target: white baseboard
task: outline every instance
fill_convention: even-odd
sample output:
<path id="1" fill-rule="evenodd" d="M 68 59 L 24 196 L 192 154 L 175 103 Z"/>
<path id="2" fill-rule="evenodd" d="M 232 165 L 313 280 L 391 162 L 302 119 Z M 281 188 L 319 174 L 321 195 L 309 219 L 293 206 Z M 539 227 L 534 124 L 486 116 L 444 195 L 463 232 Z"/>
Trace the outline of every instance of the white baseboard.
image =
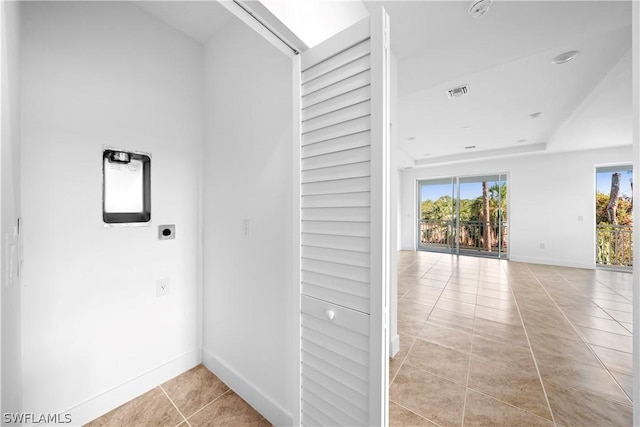
<path id="1" fill-rule="evenodd" d="M 595 264 L 582 262 L 573 260 L 564 260 L 541 258 L 530 257 L 526 257 L 510 255 L 508 260 L 515 262 L 519 262 L 535 264 L 541 264 L 557 266 L 563 267 L 567 267 L 587 269 L 595 270 Z"/>
<path id="2" fill-rule="evenodd" d="M 71 425 L 83 425 L 93 420 L 127 402 L 196 366 L 200 364 L 202 359 L 200 349 L 196 349 L 137 377 L 130 380 L 125 383 L 86 401 L 64 412 L 71 415 Z"/>
<path id="3" fill-rule="evenodd" d="M 202 349 L 202 363 L 228 386 L 275 426 L 293 426 L 293 415 L 275 402 L 267 395 L 224 361 L 217 357 L 206 349 Z"/>
<path id="4" fill-rule="evenodd" d="M 390 341 L 389 356 L 391 357 L 395 357 L 395 355 L 399 352 L 400 348 L 400 338 L 398 334 L 396 334 Z"/>

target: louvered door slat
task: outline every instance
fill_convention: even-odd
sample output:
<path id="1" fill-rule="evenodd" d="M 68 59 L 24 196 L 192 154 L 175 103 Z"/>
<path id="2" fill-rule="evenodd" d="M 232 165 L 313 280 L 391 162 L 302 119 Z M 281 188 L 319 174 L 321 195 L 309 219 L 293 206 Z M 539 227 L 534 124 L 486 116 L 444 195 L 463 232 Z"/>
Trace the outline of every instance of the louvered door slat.
<path id="1" fill-rule="evenodd" d="M 361 207 L 333 207 L 331 208 L 306 208 L 302 210 L 302 217 L 303 221 L 333 221 L 350 222 L 348 221 L 357 222 L 368 222 L 370 217 L 370 209 Z"/>
<path id="2" fill-rule="evenodd" d="M 313 195 L 305 196 L 302 199 L 302 208 L 321 208 L 344 207 L 370 207 L 370 195 L 367 191 L 360 193 L 336 194 Z"/>
<path id="3" fill-rule="evenodd" d="M 371 79 L 371 74 L 370 70 L 367 70 L 354 75 L 348 78 L 335 83 L 322 89 L 305 96 L 301 98 L 302 107 L 306 108 L 339 96 L 351 91 L 369 86 Z"/>
<path id="4" fill-rule="evenodd" d="M 352 193 L 357 192 L 369 192 L 371 187 L 371 180 L 367 177 L 363 177 L 361 178 L 355 178 L 339 180 L 325 181 L 306 183 L 302 184 L 301 188 L 304 195 L 338 194 Z"/>
<path id="5" fill-rule="evenodd" d="M 301 155 L 302 159 L 306 159 L 311 157 L 328 154 L 338 153 L 347 150 L 362 147 L 368 147 L 370 144 L 370 132 L 366 130 L 364 131 L 325 141 L 321 141 L 314 144 L 309 144 L 303 147 Z"/>
<path id="6" fill-rule="evenodd" d="M 370 69 L 370 56 L 367 55 L 343 65 L 309 82 L 303 84 L 303 88 L 302 95 L 305 96 L 343 80 Z"/>
<path id="7" fill-rule="evenodd" d="M 346 136 L 369 130 L 370 130 L 370 117 L 366 116 L 343 122 L 324 128 L 313 131 L 303 134 L 302 141 L 303 146 L 305 145 L 312 144 Z"/>
<path id="8" fill-rule="evenodd" d="M 360 237 L 370 237 L 370 224 L 367 222 L 356 223 L 358 222 L 346 222 L 334 221 L 330 222 L 324 221 L 305 221 L 302 225 L 302 233 L 324 234 L 329 235 L 355 236 Z"/>
<path id="9" fill-rule="evenodd" d="M 309 246 L 302 247 L 302 258 L 333 262 L 348 265 L 368 268 L 370 265 L 370 260 L 367 253 L 329 248 Z"/>
<path id="10" fill-rule="evenodd" d="M 304 282 L 302 282 L 301 289 L 304 294 L 312 297 L 329 301 L 333 301 L 338 300 L 346 304 L 353 309 L 364 312 L 368 309 L 369 303 L 368 297 L 361 297 L 348 293 L 348 290 L 343 288 L 339 290 L 330 289 L 325 286 L 318 286 Z"/>
<path id="11" fill-rule="evenodd" d="M 303 85 L 335 69 L 364 56 L 370 55 L 370 39 L 366 38 L 364 41 L 331 57 L 324 61 L 314 65 L 314 66 L 302 72 L 301 76 Z"/>
<path id="12" fill-rule="evenodd" d="M 303 159 L 302 164 L 302 168 L 305 170 L 310 170 L 347 164 L 351 164 L 366 161 L 370 161 L 370 148 L 366 146 L 357 148 L 343 150 L 336 152 L 328 153 Z"/>
<path id="13" fill-rule="evenodd" d="M 381 305 L 384 283 L 380 279 L 382 246 L 377 234 L 382 228 L 381 214 L 383 191 L 379 179 L 384 166 L 382 145 L 386 141 L 380 130 L 387 126 L 381 122 L 382 104 L 380 98 L 385 86 L 380 78 L 385 56 L 382 44 L 386 15 L 381 12 L 376 21 L 364 20 L 301 55 L 300 102 L 300 210 L 301 374 L 301 425 L 363 426 L 383 424 L 383 389 L 378 386 L 383 377 L 385 349 L 381 339 L 384 329 Z"/>
<path id="14" fill-rule="evenodd" d="M 354 412 L 358 408 L 349 407 L 346 405 L 338 403 L 338 404 L 331 403 L 325 398 L 321 398 L 320 395 L 325 396 L 329 396 L 332 394 L 325 393 L 323 389 L 319 394 L 313 393 L 312 388 L 305 388 L 303 400 L 307 405 L 311 405 L 319 411 L 326 414 L 331 414 L 332 419 L 336 421 L 334 425 L 343 425 L 347 426 L 352 425 L 356 425 L 360 422 L 355 418 L 351 417 L 349 414 Z M 339 402 L 345 402 L 345 400 L 335 399 Z"/>
<path id="15" fill-rule="evenodd" d="M 347 279 L 342 279 L 337 277 L 310 271 L 304 271 L 301 276 L 302 284 L 307 283 L 330 290 L 334 290 L 357 296 L 368 301 L 369 295 L 369 287 L 367 283 L 360 282 Z"/>
<path id="16" fill-rule="evenodd" d="M 302 350 L 308 354 L 313 354 L 314 356 L 333 364 L 341 367 L 352 375 L 364 381 L 366 381 L 368 377 L 368 368 L 366 364 L 362 364 L 358 362 L 331 351 L 308 340 L 303 341 Z"/>
<path id="17" fill-rule="evenodd" d="M 303 134 L 352 120 L 370 115 L 371 111 L 370 109 L 371 105 L 369 100 L 359 103 L 327 113 L 302 122 L 302 130 Z"/>
<path id="18" fill-rule="evenodd" d="M 306 121 L 325 114 L 347 107 L 366 101 L 370 100 L 371 94 L 370 86 L 366 86 L 361 88 L 350 91 L 338 96 L 331 98 L 326 101 L 318 103 L 305 109 L 302 113 L 302 121 Z"/>
<path id="19" fill-rule="evenodd" d="M 357 425 L 360 419 L 366 419 L 367 414 L 360 409 L 352 405 L 346 400 L 337 398 L 334 394 L 325 392 L 327 390 L 312 382 L 305 390 L 303 399 L 324 412 L 334 414 L 334 410 L 337 409 L 335 416 L 340 425 Z"/>

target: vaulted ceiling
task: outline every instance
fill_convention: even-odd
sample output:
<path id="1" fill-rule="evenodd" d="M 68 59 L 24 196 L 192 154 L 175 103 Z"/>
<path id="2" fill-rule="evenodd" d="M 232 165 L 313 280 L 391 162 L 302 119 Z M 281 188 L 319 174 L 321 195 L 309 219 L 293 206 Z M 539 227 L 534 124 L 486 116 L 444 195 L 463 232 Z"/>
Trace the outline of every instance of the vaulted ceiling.
<path id="1" fill-rule="evenodd" d="M 497 1 L 493 2 L 485 16 L 474 18 L 467 11 L 472 2 L 448 1 L 411 1 L 365 2 L 369 10 L 382 4 L 391 17 L 392 50 L 398 59 L 399 111 L 399 145 L 406 154 L 404 166 L 423 165 L 527 152 L 580 150 L 631 144 L 631 3 L 614 1 Z M 576 58 L 563 65 L 552 64 L 552 59 L 561 53 L 575 50 L 581 51 Z M 445 91 L 465 84 L 469 85 L 468 94 L 458 98 L 449 99 Z M 533 119 L 530 114 L 542 112 L 542 116 Z"/>
<path id="2" fill-rule="evenodd" d="M 553 152 L 631 145 L 632 126 L 631 81 L 631 1 L 544 1 L 494 0 L 486 14 L 478 19 L 468 13 L 471 1 L 363 1 L 369 12 L 382 4 L 390 15 L 392 51 L 398 62 L 399 130 L 398 146 L 402 154 L 401 168 L 513 154 L 544 151 Z M 231 19 L 231 15 L 215 1 L 139 1 L 136 5 L 203 43 Z M 566 64 L 556 65 L 550 61 L 560 53 L 578 50 L 579 56 Z M 470 88 L 466 95 L 449 100 L 446 90 L 466 84 Z M 542 112 L 541 117 L 531 118 L 530 114 Z"/>

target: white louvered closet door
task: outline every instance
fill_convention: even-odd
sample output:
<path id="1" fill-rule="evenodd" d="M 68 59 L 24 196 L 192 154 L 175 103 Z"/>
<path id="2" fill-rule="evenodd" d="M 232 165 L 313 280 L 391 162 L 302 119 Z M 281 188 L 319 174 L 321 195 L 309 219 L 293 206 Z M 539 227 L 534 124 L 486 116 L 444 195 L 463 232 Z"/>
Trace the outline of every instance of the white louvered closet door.
<path id="1" fill-rule="evenodd" d="M 388 17 L 382 8 L 378 13 L 302 54 L 300 60 L 301 107 L 300 116 L 301 149 L 300 193 L 301 391 L 301 424 L 305 426 L 369 426 L 385 424 L 386 415 L 388 362 L 386 325 L 387 309 L 389 206 L 388 167 Z"/>

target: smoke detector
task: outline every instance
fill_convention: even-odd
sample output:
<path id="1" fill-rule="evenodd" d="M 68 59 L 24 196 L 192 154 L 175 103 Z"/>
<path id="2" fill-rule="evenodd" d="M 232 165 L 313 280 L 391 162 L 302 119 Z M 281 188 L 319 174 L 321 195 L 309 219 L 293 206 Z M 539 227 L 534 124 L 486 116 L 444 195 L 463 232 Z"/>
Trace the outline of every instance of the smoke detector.
<path id="1" fill-rule="evenodd" d="M 488 11 L 491 4 L 493 0 L 480 0 L 478 1 L 474 1 L 470 7 L 468 13 L 475 18 L 480 18 Z"/>
<path id="2" fill-rule="evenodd" d="M 447 94 L 449 99 L 460 97 L 467 94 L 469 91 L 469 85 L 466 84 L 464 85 L 447 90 Z"/>

